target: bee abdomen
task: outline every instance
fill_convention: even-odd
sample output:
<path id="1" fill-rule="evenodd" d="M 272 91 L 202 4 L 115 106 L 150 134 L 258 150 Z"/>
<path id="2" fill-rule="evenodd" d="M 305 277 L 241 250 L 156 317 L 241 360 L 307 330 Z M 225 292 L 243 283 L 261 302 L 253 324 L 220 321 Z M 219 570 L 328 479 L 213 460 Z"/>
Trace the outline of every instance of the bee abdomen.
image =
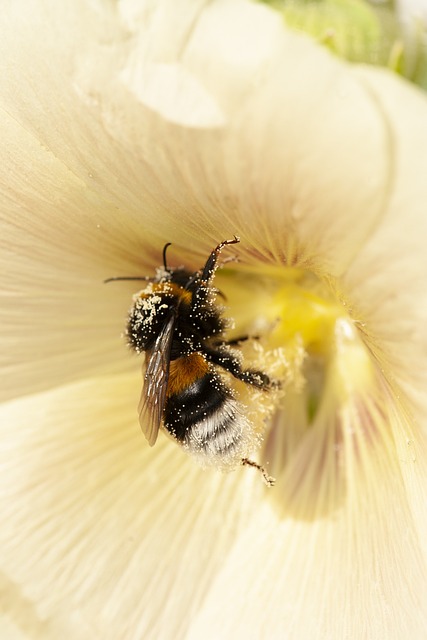
<path id="1" fill-rule="evenodd" d="M 186 447 L 195 453 L 201 454 L 208 464 L 210 456 L 224 456 L 233 457 L 235 453 L 239 455 L 240 445 L 244 433 L 248 431 L 248 422 L 240 410 L 240 406 L 230 391 L 215 372 L 211 371 L 188 386 L 184 391 L 168 398 L 165 409 L 165 427 L 172 435 Z"/>
<path id="2" fill-rule="evenodd" d="M 240 449 L 241 440 L 248 426 L 246 419 L 241 413 L 237 401 L 232 398 L 227 398 L 224 402 L 219 410 L 210 416 L 205 417 L 190 428 L 186 434 L 185 443 L 194 453 L 201 453 L 207 456 L 234 456 Z"/>
<path id="3" fill-rule="evenodd" d="M 226 400 L 231 396 L 230 392 L 227 388 L 221 381 L 215 372 L 211 371 L 186 386 L 179 392 L 169 396 L 165 407 L 164 421 L 166 428 L 182 443 L 185 439 L 188 429 L 207 418 L 217 414 L 222 408 Z"/>

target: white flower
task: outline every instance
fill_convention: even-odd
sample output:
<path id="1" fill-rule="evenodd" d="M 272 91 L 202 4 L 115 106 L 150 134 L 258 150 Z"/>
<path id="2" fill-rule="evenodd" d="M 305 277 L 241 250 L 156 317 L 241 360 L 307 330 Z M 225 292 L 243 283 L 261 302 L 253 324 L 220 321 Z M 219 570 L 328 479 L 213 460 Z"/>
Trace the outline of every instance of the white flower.
<path id="1" fill-rule="evenodd" d="M 427 300 L 426 296 L 427 102 L 424 95 L 385 71 L 345 65 L 305 38 L 288 32 L 274 11 L 245 1 L 185 2 L 58 3 L 36 0 L 3 8 L 2 30 L 0 261 L 2 269 L 1 427 L 2 487 L 0 543 L 2 550 L 2 638 L 151 638 L 423 639 L 427 621 L 426 520 Z M 161 248 L 170 240 L 172 262 L 198 269 L 217 242 L 238 233 L 240 262 L 218 272 L 216 284 L 225 294 L 237 331 L 258 330 L 260 343 L 245 347 L 246 358 L 258 358 L 282 381 L 283 399 L 248 401 L 251 416 L 271 413 L 261 457 L 278 481 L 268 490 L 254 470 L 242 468 L 227 474 L 199 468 L 175 443 L 161 436 L 154 449 L 147 448 L 137 424 L 136 407 L 141 385 L 141 358 L 128 354 L 120 337 L 134 288 L 131 283 L 101 284 L 109 276 L 150 275 L 161 262 Z"/>

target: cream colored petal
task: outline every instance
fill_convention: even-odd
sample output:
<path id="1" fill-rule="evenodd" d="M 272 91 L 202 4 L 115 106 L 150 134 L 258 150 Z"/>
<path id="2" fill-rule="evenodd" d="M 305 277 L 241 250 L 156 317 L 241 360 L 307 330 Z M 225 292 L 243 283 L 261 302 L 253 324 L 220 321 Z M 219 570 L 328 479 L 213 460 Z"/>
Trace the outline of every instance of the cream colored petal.
<path id="1" fill-rule="evenodd" d="M 106 639 L 183 638 L 210 587 L 212 579 L 234 541 L 245 527 L 267 489 L 253 470 L 242 468 L 228 475 L 199 469 L 175 443 L 161 435 L 155 448 L 148 447 L 139 429 L 136 412 L 139 384 L 130 375 L 96 379 L 2 405 L 0 410 L 2 494 L 1 501 L 2 524 L 0 534 L 7 612 L 12 620 L 25 631 L 25 622 L 33 631 L 30 638 L 101 638 Z"/>
<path id="2" fill-rule="evenodd" d="M 128 85 L 137 98 L 145 69 L 150 76 L 153 62 L 173 66 L 178 50 L 180 70 L 186 69 L 221 106 L 227 123 L 222 132 L 204 132 L 177 128 L 153 116 L 149 126 L 150 156 L 148 160 L 159 180 L 164 183 L 163 197 L 173 202 L 171 209 L 185 224 L 177 231 L 178 242 L 187 244 L 186 234 L 192 233 L 198 241 L 211 237 L 211 243 L 217 242 L 216 227 L 243 237 L 241 252 L 247 247 L 256 255 L 290 263 L 304 263 L 319 271 L 340 274 L 387 213 L 394 177 L 396 148 L 394 118 L 388 118 L 356 71 L 332 58 L 309 42 L 285 31 L 274 14 L 264 7 L 237 2 L 211 4 L 193 20 L 191 31 L 172 31 L 172 14 L 162 23 L 160 9 L 148 23 L 128 19 L 134 38 L 124 68 Z M 397 79 L 396 87 L 401 113 L 414 98 Z M 155 110 L 159 114 L 171 108 L 171 96 L 160 92 Z M 169 120 L 180 121 L 181 98 L 186 94 L 185 83 L 176 86 L 177 117 L 168 116 Z M 257 47 L 236 46 L 237 40 L 257 33 Z M 157 35 L 155 47 L 147 44 L 146 32 Z M 150 217 L 157 225 L 169 224 L 168 217 L 159 222 L 154 211 Z M 154 140 L 164 139 L 163 146 L 155 145 Z M 234 25 L 239 14 L 239 29 Z M 115 126 L 111 116 L 108 125 Z M 192 94 L 188 91 L 189 108 Z"/>
<path id="3" fill-rule="evenodd" d="M 424 20 L 424 23 L 427 24 L 427 8 L 423 0 L 397 0 L 397 12 L 404 26 L 410 30 L 414 29 L 414 21 Z"/>
<path id="4" fill-rule="evenodd" d="M 225 123 L 224 114 L 208 92 L 204 89 L 182 65 L 158 63 L 141 65 L 137 50 L 131 69 L 125 68 L 122 75 L 123 81 L 134 93 L 138 100 L 151 109 L 157 110 L 166 119 L 187 127 L 222 127 Z"/>
<path id="5" fill-rule="evenodd" d="M 356 231 L 352 226 L 354 246 L 366 236 L 383 206 L 383 186 L 389 172 L 388 159 L 382 155 L 388 133 L 363 90 L 344 66 L 309 41 L 286 32 L 278 16 L 265 7 L 234 0 L 199 7 L 186 17 L 176 3 L 164 2 L 145 6 L 144 20 L 132 24 L 127 13 L 123 23 L 101 7 L 70 10 L 67 22 L 55 4 L 43 3 L 41 20 L 52 25 L 50 47 L 56 50 L 55 65 L 49 64 L 50 49 L 33 27 L 34 15 L 15 17 L 14 32 L 21 30 L 28 47 L 18 46 L 8 30 L 3 45 L 15 63 L 10 72 L 21 78 L 20 85 L 3 99 L 8 110 L 74 172 L 120 207 L 127 203 L 128 215 L 134 214 L 137 201 L 145 228 L 155 228 L 159 237 L 175 232 L 178 242 L 188 246 L 201 228 L 212 245 L 220 233 L 244 232 L 250 222 L 255 228 L 250 239 L 256 239 L 261 253 L 302 260 L 298 248 L 286 246 L 289 235 L 300 235 L 299 245 L 311 244 L 304 258 L 331 252 L 330 263 L 336 251 L 347 262 L 350 245 L 344 250 L 341 236 L 361 209 L 365 214 Z M 123 87 L 123 73 L 132 89 L 142 73 L 139 67 L 131 77 L 140 50 L 141 64 L 180 65 L 182 79 L 191 77 L 218 103 L 228 124 L 221 133 L 174 126 L 142 105 L 137 93 Z M 44 86 L 44 94 L 29 94 L 28 87 Z M 176 89 L 185 95 L 186 87 L 177 80 Z M 171 96 L 166 93 L 164 109 L 170 108 Z M 315 223 L 320 237 L 311 239 Z M 37 116 L 27 114 L 30 104 Z M 121 195 L 112 191 L 120 183 Z M 249 47 L 256 33 L 256 46 Z M 125 37 L 132 26 L 132 38 Z M 173 29 L 174 38 L 165 38 Z M 72 72 L 64 78 L 64 68 Z M 363 183 L 363 190 L 353 188 Z"/>
<path id="6" fill-rule="evenodd" d="M 260 71 L 275 53 L 277 41 L 282 37 L 283 23 L 277 14 L 256 3 L 250 4 L 241 0 L 216 3 L 209 7 L 206 3 L 190 1 L 178 7 L 170 0 L 161 0 L 149 15 L 140 3 L 126 2 L 121 5 L 121 13 L 134 38 L 127 61 L 120 78 L 138 100 L 163 116 L 166 120 L 189 127 L 216 127 L 226 125 L 231 105 L 227 104 L 236 92 L 237 84 L 243 99 L 248 85 L 252 84 L 253 74 Z M 204 74 L 200 73 L 201 68 L 199 56 L 203 58 Z M 218 63 L 224 66 L 218 75 Z M 201 45 L 204 51 L 193 51 Z M 180 17 L 185 10 L 185 21 Z"/>
<path id="7" fill-rule="evenodd" d="M 65 12 L 57 3 L 28 3 L 26 10 L 7 8 L 0 47 L 8 71 L 2 77 L 1 167 L 2 267 L 7 270 L 9 292 L 0 309 L 8 328 L 2 354 L 9 366 L 6 378 L 9 393 L 19 393 L 95 371 L 112 371 L 125 366 L 118 337 L 130 287 L 110 290 L 98 285 L 104 277 L 142 272 L 158 262 L 159 247 L 169 239 L 200 259 L 223 234 L 241 234 L 243 254 L 312 265 L 316 270 L 341 275 L 374 230 L 379 236 L 348 275 L 346 285 L 357 290 L 356 303 L 380 337 L 377 347 L 402 343 L 405 325 L 384 327 L 385 309 L 415 312 L 411 329 L 418 343 L 424 305 L 411 302 L 421 290 L 416 269 L 411 272 L 411 293 L 376 313 L 372 302 L 384 283 L 377 276 L 378 246 L 385 247 L 389 237 L 402 237 L 402 204 L 410 204 L 413 223 L 419 225 L 420 211 L 406 200 L 413 190 L 417 203 L 426 200 L 421 171 L 412 173 L 417 123 L 425 118 L 418 98 L 392 79 L 389 88 L 400 111 L 384 110 L 372 84 L 307 41 L 277 29 L 266 9 L 233 2 L 212 3 L 189 21 L 177 5 L 167 4 L 169 21 L 176 24 L 177 41 L 156 38 L 163 13 L 149 3 L 139 32 L 129 5 L 121 23 L 113 5 L 76 3 Z M 315 636 L 317 629 L 337 638 L 363 630 L 416 637 L 423 624 L 420 594 L 427 593 L 421 550 L 425 520 L 418 461 L 425 460 L 425 448 L 416 429 L 395 419 L 392 446 L 365 460 L 369 473 L 348 473 L 353 483 L 348 502 L 326 517 L 310 523 L 290 518 L 280 523 L 277 508 L 259 502 L 264 489 L 246 469 L 226 477 L 199 471 L 169 442 L 161 441 L 154 452 L 144 447 L 133 413 L 137 377 L 117 377 L 113 380 L 97 380 L 4 406 L 1 418 L 7 479 L 1 544 L 5 554 L 6 584 L 14 587 L 10 611 L 31 611 L 40 635 L 77 637 L 167 637 L 173 620 L 173 637 L 186 637 L 196 614 L 195 637 L 207 637 L 206 630 L 251 634 L 284 628 L 296 638 Z M 146 62 L 172 65 L 181 99 L 175 112 L 162 110 L 162 91 L 148 109 L 138 91 L 140 36 L 158 47 Z M 227 125 L 203 131 L 179 126 L 188 95 L 192 100 L 204 97 L 221 112 Z M 321 448 L 331 435 L 319 424 L 294 460 L 313 474 L 313 446 L 320 466 Z M 256 18 L 262 43 L 264 28 L 275 37 L 258 55 L 238 57 L 232 42 L 250 40 Z M 321 483 L 322 497 L 342 497 L 327 476 Z M 420 244 L 411 234 L 409 264 L 419 264 Z M 213 123 L 203 100 L 196 121 Z M 403 349 L 394 356 L 389 365 L 402 363 Z M 395 121 L 406 127 L 397 138 Z M 410 381 L 404 367 L 399 382 Z"/>
<path id="8" fill-rule="evenodd" d="M 401 415 L 395 416 L 393 436 L 380 408 L 365 398 L 366 404 L 350 405 L 339 413 L 334 403 L 309 431 L 289 453 L 289 463 L 269 497 L 271 501 L 256 512 L 244 533 L 235 542 L 218 573 L 212 588 L 191 629 L 190 638 L 253 638 L 331 640 L 370 638 L 377 640 L 401 640 L 406 637 L 424 639 L 427 622 L 427 579 L 425 477 L 426 442 L 418 438 L 416 447 L 403 449 L 405 421 Z M 404 478 L 409 469 L 415 483 L 407 484 Z M 414 516 L 415 496 L 417 496 L 419 511 Z M 422 514 L 423 527 L 418 529 L 418 517 Z M 283 513 L 283 520 L 278 522 L 277 509 Z M 284 429 L 293 425 L 281 424 L 276 427 Z"/>
<path id="9" fill-rule="evenodd" d="M 427 233 L 426 203 L 427 199 L 427 100 L 425 95 L 408 85 L 396 81 L 391 74 L 382 73 L 373 69 L 360 69 L 359 76 L 393 132 L 392 158 L 393 162 L 393 178 L 390 184 L 388 205 L 380 222 L 351 265 L 344 279 L 344 286 L 351 298 L 354 316 L 363 322 L 361 329 L 389 379 L 403 387 L 413 400 L 422 403 L 422 420 L 425 420 L 427 373 L 427 297 L 426 293 L 427 271 L 427 256 L 425 248 Z"/>
<path id="10" fill-rule="evenodd" d="M 245 246 L 267 259 L 314 264 L 320 269 L 341 270 L 368 234 L 383 210 L 390 169 L 387 149 L 389 130 L 363 88 L 348 68 L 308 41 L 285 31 L 278 15 L 259 5 L 234 1 L 208 4 L 195 21 L 189 33 L 178 32 L 171 46 L 161 39 L 165 26 L 153 18 L 150 24 L 160 34 L 153 49 L 146 41 L 145 27 L 138 32 L 134 25 L 134 46 L 140 53 L 141 66 L 145 57 L 148 70 L 152 61 L 169 61 L 172 47 L 179 48 L 179 61 L 220 104 L 227 123 L 222 132 L 206 132 L 202 137 L 199 131 L 178 129 L 153 116 L 149 135 L 152 140 L 164 139 L 163 146 L 150 145 L 150 164 L 162 168 L 165 197 L 173 189 L 174 208 L 185 225 L 178 232 L 178 240 L 190 230 L 197 237 L 199 231 L 217 241 L 217 228 L 228 234 L 237 233 L 243 237 Z M 129 86 L 134 89 L 144 72 L 134 65 L 135 53 L 130 49 L 126 71 Z M 170 107 L 170 94 L 164 93 L 164 106 L 159 95 L 158 114 Z M 174 101 L 180 103 L 181 93 Z"/>
<path id="11" fill-rule="evenodd" d="M 1 637 L 6 638 L 9 640 L 29 640 L 30 636 L 26 634 L 16 625 L 10 620 L 5 618 L 6 619 L 0 619 L 0 629 Z"/>
<path id="12" fill-rule="evenodd" d="M 0 48 L 2 59 L 8 61 L 1 79 L 0 106 L 0 128 L 2 139 L 0 154 L 0 267 L 4 276 L 1 294 L 0 315 L 2 329 L 0 355 L 3 378 L 1 397 L 8 398 L 46 388 L 93 373 L 102 374 L 124 370 L 128 365 L 121 335 L 134 284 L 104 285 L 102 281 L 110 275 L 149 275 L 160 262 L 162 245 L 173 236 L 173 229 L 161 234 L 150 221 L 144 222 L 143 213 L 150 208 L 160 219 L 166 210 L 138 179 L 147 167 L 127 138 L 117 140 L 110 136 L 104 121 L 102 104 L 82 93 L 77 79 L 92 58 L 97 64 L 93 74 L 102 76 L 122 43 L 125 33 L 106 4 L 75 3 L 66 15 L 55 2 L 29 2 L 23 12 L 15 5 L 9 5 L 3 14 Z M 144 118 L 140 113 L 132 122 L 143 130 Z M 121 113 L 114 117 L 122 121 Z"/>
<path id="13" fill-rule="evenodd" d="M 56 10 L 54 3 L 29 2 L 25 8 L 10 4 L 3 14 L 0 48 L 5 71 L 1 78 L 0 123 L 2 142 L 0 153 L 0 265 L 3 276 L 0 308 L 2 331 L 1 342 L 2 398 L 22 394 L 95 372 L 120 371 L 127 367 L 121 337 L 131 289 L 127 285 L 114 289 L 102 284 L 104 278 L 117 274 L 146 272 L 148 264 L 159 261 L 148 256 L 151 241 L 156 245 L 156 257 L 160 254 L 159 244 L 153 240 L 148 228 L 139 238 L 135 219 L 143 206 L 140 194 L 131 195 L 128 186 L 136 183 L 129 173 L 126 151 L 120 153 L 105 131 L 96 111 L 85 110 L 73 84 L 73 66 L 85 46 L 89 46 L 93 29 L 104 38 L 114 27 L 106 11 L 95 19 L 83 2 L 66 17 Z M 116 160 L 108 165 L 109 156 Z"/>
<path id="14" fill-rule="evenodd" d="M 287 33 L 273 11 L 241 1 L 199 5 L 188 16 L 174 3 L 143 4 L 138 23 L 129 6 L 117 14 L 106 4 L 73 3 L 65 13 L 58 3 L 32 1 L 23 13 L 15 4 L 4 10 L 0 53 L 5 63 L 0 101 L 2 147 L 0 151 L 1 268 L 8 276 L 1 307 L 4 336 L 1 352 L 8 374 L 2 390 L 5 397 L 52 386 L 56 382 L 76 379 L 81 373 L 122 370 L 118 336 L 131 287 L 127 285 L 100 285 L 106 276 L 148 273 L 158 262 L 162 243 L 170 240 L 187 251 L 176 252 L 174 259 L 197 265 L 213 245 L 230 233 L 242 235 L 242 255 L 313 264 L 316 269 L 339 272 L 373 227 L 384 205 L 384 183 L 389 177 L 389 159 L 384 153 L 388 132 L 365 91 L 345 67 L 308 41 Z M 144 63 L 181 66 L 174 87 L 185 96 L 189 87 L 178 78 L 191 78 L 225 116 L 225 127 L 203 130 L 174 125 L 144 105 L 132 88 L 142 72 L 133 65 L 144 42 Z M 247 49 L 256 33 L 257 48 Z M 165 39 L 165 27 L 175 38 Z"/>
<path id="15" fill-rule="evenodd" d="M 337 403 L 329 402 L 309 433 L 283 434 L 293 450 L 275 488 L 268 491 L 252 471 L 244 468 L 227 475 L 199 470 L 174 443 L 162 437 L 154 450 L 147 447 L 139 430 L 134 408 L 138 390 L 134 377 L 120 376 L 99 379 L 6 404 L 0 410 L 2 453 L 2 491 L 0 543 L 3 553 L 3 585 L 9 618 L 24 630 L 31 628 L 31 638 L 80 637 L 124 638 L 275 637 L 302 638 L 359 638 L 361 632 L 378 639 L 423 638 L 427 578 L 424 551 L 426 517 L 423 488 L 427 447 L 416 433 L 409 447 L 404 435 L 408 427 L 400 407 L 396 405 L 390 433 L 388 422 L 375 404 L 348 405 L 331 430 Z M 275 426 L 274 438 L 286 427 L 281 418 Z"/>

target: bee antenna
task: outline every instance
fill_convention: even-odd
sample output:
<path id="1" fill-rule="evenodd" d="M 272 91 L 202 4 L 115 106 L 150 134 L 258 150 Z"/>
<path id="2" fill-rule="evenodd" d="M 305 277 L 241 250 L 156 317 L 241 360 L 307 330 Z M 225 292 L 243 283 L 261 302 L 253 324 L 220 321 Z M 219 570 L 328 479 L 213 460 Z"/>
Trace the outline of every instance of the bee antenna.
<path id="1" fill-rule="evenodd" d="M 167 248 L 173 243 L 169 242 L 167 243 L 166 243 L 163 249 L 163 254 L 162 252 L 163 258 L 163 264 L 166 271 L 168 270 L 166 259 L 166 254 Z"/>
<path id="2" fill-rule="evenodd" d="M 104 280 L 103 283 L 108 283 L 114 281 L 131 281 L 129 280 L 136 281 L 142 281 L 140 280 L 147 281 L 154 281 L 155 279 L 156 278 L 142 276 L 140 277 L 135 277 L 131 276 L 133 277 L 111 277 Z"/>

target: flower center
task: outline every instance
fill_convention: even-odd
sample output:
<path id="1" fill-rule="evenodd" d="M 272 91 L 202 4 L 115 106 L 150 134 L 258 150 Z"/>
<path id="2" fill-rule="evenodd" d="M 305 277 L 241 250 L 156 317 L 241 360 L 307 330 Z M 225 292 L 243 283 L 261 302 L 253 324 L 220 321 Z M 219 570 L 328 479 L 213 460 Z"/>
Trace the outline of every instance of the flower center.
<path id="1" fill-rule="evenodd" d="M 357 322 L 352 319 L 344 304 L 338 301 L 329 286 L 313 275 L 298 269 L 269 269 L 255 273 L 225 271 L 219 272 L 216 283 L 221 291 L 226 292 L 227 298 L 226 304 L 235 324 L 230 334 L 232 338 L 244 335 L 256 335 L 265 350 L 267 361 L 276 358 L 272 365 L 279 377 L 284 378 L 286 386 L 293 386 L 295 391 L 301 387 L 302 378 L 310 399 L 307 408 L 308 416 L 313 418 L 326 386 L 332 386 L 337 397 L 344 401 L 347 395 L 372 384 L 373 366 L 370 355 L 357 328 Z"/>
<path id="2" fill-rule="evenodd" d="M 247 361 L 255 357 L 257 367 L 264 368 L 269 375 L 280 382 L 281 391 L 278 398 L 273 392 L 270 416 L 272 427 L 265 435 L 263 458 L 271 474 L 277 476 L 283 475 L 292 458 L 304 457 L 305 472 L 312 473 L 312 462 L 317 459 L 316 467 L 319 474 L 326 468 L 326 459 L 334 461 L 334 474 L 340 465 L 348 435 L 356 428 L 366 429 L 366 406 L 376 404 L 368 399 L 378 397 L 378 371 L 371 353 L 365 343 L 357 322 L 351 316 L 345 304 L 339 300 L 330 286 L 312 274 L 296 269 L 269 268 L 258 272 L 228 271 L 218 272 L 216 284 L 227 296 L 227 307 L 235 322 L 231 337 L 247 334 L 260 337 L 242 345 Z M 319 459 L 318 445 L 324 447 L 324 465 Z"/>

